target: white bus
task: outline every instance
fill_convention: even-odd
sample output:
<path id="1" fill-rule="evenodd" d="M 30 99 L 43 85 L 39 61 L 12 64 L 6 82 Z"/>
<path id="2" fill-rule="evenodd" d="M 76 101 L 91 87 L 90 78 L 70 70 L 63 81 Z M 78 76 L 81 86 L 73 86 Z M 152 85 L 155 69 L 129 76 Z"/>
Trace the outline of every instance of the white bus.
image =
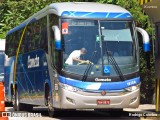
<path id="1" fill-rule="evenodd" d="M 9 85 L 9 99 L 13 102 L 15 110 L 32 110 L 33 107 L 39 105 L 48 107 L 48 111 L 52 117 L 57 109 L 107 109 L 112 108 L 121 109 L 129 107 L 134 108 L 138 107 L 140 98 L 140 87 L 139 62 L 139 49 L 137 35 L 137 30 L 142 33 L 145 51 L 149 51 L 149 40 L 148 35 L 142 28 L 136 28 L 133 18 L 130 12 L 123 8 L 115 5 L 84 2 L 79 3 L 75 2 L 67 2 L 63 3 L 54 3 L 39 11 L 19 25 L 8 32 L 6 38 L 6 50 L 5 52 L 9 57 L 8 61 L 9 69 L 6 75 L 6 80 L 8 80 Z M 71 56 L 71 53 L 77 49 L 76 57 Z M 72 61 L 70 65 L 66 61 L 68 58 Z M 82 49 L 83 53 L 84 54 L 78 55 Z"/>

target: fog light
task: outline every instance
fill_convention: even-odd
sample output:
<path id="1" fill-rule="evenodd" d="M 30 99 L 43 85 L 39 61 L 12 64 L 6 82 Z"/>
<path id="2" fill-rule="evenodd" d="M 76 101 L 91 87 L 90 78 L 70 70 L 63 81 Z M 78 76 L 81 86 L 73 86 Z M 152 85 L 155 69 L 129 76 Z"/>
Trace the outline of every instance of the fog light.
<path id="1" fill-rule="evenodd" d="M 66 97 L 66 98 L 70 103 L 75 104 L 75 100 L 74 100 L 70 98 Z"/>
<path id="2" fill-rule="evenodd" d="M 130 100 L 130 104 L 136 101 L 137 97 L 133 98 Z"/>

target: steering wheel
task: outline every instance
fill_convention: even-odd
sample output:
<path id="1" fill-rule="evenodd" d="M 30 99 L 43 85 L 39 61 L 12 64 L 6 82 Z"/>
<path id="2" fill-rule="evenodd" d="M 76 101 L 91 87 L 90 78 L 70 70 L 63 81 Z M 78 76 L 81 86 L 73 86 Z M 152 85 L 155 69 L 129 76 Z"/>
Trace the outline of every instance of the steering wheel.
<path id="1" fill-rule="evenodd" d="M 85 62 L 79 62 L 77 65 L 88 64 Z"/>

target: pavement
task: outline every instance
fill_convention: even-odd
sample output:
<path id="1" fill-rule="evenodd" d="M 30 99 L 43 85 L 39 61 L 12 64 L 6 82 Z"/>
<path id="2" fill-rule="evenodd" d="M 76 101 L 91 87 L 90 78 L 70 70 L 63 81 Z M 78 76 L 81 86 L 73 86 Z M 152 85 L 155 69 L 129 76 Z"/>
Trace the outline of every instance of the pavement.
<path id="1" fill-rule="evenodd" d="M 130 117 L 131 116 L 135 116 L 135 117 L 139 116 L 140 118 L 140 120 L 160 120 L 160 112 L 156 113 L 158 112 L 155 112 L 155 105 L 151 104 L 143 104 L 139 105 L 139 107 L 135 109 L 136 108 L 125 108 L 122 110 L 129 112 Z"/>
<path id="2" fill-rule="evenodd" d="M 125 111 L 124 114 L 125 112 L 127 116 L 125 117 L 121 117 L 117 119 L 114 119 L 112 117 L 112 116 L 106 118 L 106 116 L 103 117 L 104 119 L 113 120 L 120 120 L 118 119 L 123 120 L 121 119 L 126 120 L 160 120 L 160 112 L 156 113 L 158 112 L 155 112 L 155 105 L 151 104 L 142 104 L 137 108 L 124 108 L 123 111 Z M 23 120 L 45 120 L 43 119 L 47 120 L 51 120 L 48 116 L 44 116 L 43 114 L 43 117 L 33 118 L 35 117 L 29 118 L 23 118 Z M 9 120 L 22 120 L 21 116 L 20 118 L 17 117 L 13 118 L 15 117 L 10 117 Z M 6 108 L 6 111 L 13 111 L 13 108 Z M 61 118 L 51 118 L 53 119 L 52 120 L 61 120 Z M 80 119 L 82 118 L 76 117 L 76 120 Z M 40 112 L 42 112 L 44 111 L 41 109 L 39 109 L 43 111 Z M 35 111 L 33 112 L 37 112 L 39 111 Z M 68 119 L 69 118 L 65 119 L 68 120 Z M 84 115 L 86 114 L 81 114 Z M 108 119 L 111 118 L 112 118 L 112 119 Z"/>

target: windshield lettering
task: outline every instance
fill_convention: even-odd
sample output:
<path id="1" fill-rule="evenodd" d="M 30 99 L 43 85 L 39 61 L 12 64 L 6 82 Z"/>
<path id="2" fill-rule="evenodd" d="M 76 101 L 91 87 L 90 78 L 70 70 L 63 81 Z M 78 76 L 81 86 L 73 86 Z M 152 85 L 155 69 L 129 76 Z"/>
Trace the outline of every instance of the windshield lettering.
<path id="1" fill-rule="evenodd" d="M 102 81 L 105 82 L 111 82 L 111 79 L 107 78 L 108 79 L 103 79 L 95 78 L 96 83 L 97 82 L 101 81 L 102 83 Z"/>

